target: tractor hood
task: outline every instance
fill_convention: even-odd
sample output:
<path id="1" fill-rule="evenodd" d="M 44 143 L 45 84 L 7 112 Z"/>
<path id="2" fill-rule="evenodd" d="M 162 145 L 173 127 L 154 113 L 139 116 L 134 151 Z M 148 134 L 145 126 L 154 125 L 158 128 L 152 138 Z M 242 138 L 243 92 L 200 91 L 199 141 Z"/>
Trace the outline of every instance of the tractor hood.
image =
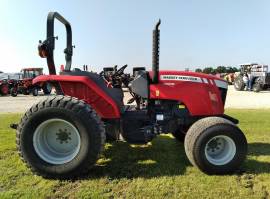
<path id="1" fill-rule="evenodd" d="M 205 84 L 214 85 L 218 87 L 223 89 L 227 89 L 228 87 L 228 85 L 226 81 L 213 75 L 211 75 L 200 73 L 185 71 L 159 71 L 159 81 L 166 83 L 170 82 L 175 83 L 179 81 L 184 81 L 189 82 L 200 83 Z M 152 76 L 152 74 L 150 71 L 150 76 Z"/>
<path id="2" fill-rule="evenodd" d="M 154 83 L 150 84 L 150 99 L 155 99 L 176 100 L 185 105 L 192 116 L 193 115 L 220 115 L 224 113 L 224 106 L 225 104 L 228 86 L 227 82 L 224 80 L 215 76 L 199 73 L 183 71 L 159 71 L 158 79 L 158 83 Z M 153 72 L 149 72 L 151 78 L 152 76 Z"/>

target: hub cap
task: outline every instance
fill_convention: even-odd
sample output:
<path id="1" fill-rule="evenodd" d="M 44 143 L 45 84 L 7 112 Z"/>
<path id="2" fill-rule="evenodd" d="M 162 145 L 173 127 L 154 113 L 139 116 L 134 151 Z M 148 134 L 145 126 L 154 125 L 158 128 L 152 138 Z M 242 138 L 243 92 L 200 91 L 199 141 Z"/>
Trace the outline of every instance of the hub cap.
<path id="1" fill-rule="evenodd" d="M 37 128 L 34 133 L 33 140 L 34 149 L 40 158 L 49 163 L 58 165 L 63 164 L 69 162 L 75 158 L 78 153 L 80 149 L 81 140 L 80 135 L 78 131 L 75 126 L 65 120 L 59 119 L 49 119 L 40 124 Z"/>
<path id="2" fill-rule="evenodd" d="M 219 135 L 221 136 L 216 136 L 212 138 L 212 139 L 208 141 L 205 147 L 205 152 L 206 158 L 211 164 L 218 165 L 224 165 L 230 162 L 234 157 L 236 153 L 236 146 L 233 140 L 229 137 L 224 135 Z"/>

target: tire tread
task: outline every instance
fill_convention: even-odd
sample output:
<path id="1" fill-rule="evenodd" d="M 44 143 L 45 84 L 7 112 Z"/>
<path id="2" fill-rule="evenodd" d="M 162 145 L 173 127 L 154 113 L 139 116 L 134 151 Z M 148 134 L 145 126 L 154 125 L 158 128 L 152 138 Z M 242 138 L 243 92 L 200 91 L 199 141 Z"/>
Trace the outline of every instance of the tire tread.
<path id="1" fill-rule="evenodd" d="M 51 96 L 35 104 L 29 109 L 27 111 L 22 117 L 17 129 L 16 134 L 16 145 L 18 153 L 21 159 L 34 174 L 40 175 L 46 178 L 73 178 L 82 174 L 88 171 L 92 168 L 96 161 L 96 156 L 98 157 L 104 149 L 105 140 L 106 140 L 104 124 L 96 112 L 87 104 L 82 100 L 73 97 L 67 96 L 60 95 L 56 96 Z M 53 107 L 54 108 L 60 108 L 67 109 L 71 110 L 76 113 L 83 113 L 87 117 L 95 120 L 96 124 L 99 124 L 95 127 L 100 133 L 99 138 L 95 139 L 95 146 L 99 147 L 94 147 L 94 151 L 88 153 L 87 161 L 84 161 L 83 165 L 80 166 L 81 169 L 75 171 L 64 177 L 56 175 L 52 175 L 42 172 L 37 171 L 24 157 L 24 154 L 21 147 L 21 136 L 23 128 L 26 123 L 33 114 L 38 111 L 44 109 Z"/>
<path id="2" fill-rule="evenodd" d="M 197 138 L 201 136 L 208 128 L 210 128 L 215 125 L 218 126 L 224 125 L 224 124 L 233 126 L 234 127 L 238 128 L 235 124 L 228 120 L 224 118 L 218 117 L 207 117 L 202 119 L 201 119 L 196 122 L 191 126 L 186 135 L 184 145 L 186 154 L 188 158 L 192 165 L 198 167 L 198 168 L 202 168 L 201 162 L 196 159 L 196 155 L 200 149 L 195 147 L 196 145 Z"/>

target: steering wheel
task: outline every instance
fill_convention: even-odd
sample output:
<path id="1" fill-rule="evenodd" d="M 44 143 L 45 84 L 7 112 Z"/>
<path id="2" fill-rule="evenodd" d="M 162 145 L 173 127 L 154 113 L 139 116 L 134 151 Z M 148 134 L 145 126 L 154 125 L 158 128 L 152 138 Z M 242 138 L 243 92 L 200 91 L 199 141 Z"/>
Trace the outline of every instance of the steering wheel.
<path id="1" fill-rule="evenodd" d="M 98 74 L 101 76 L 103 76 L 104 72 L 103 70 Z"/>
<path id="2" fill-rule="evenodd" d="M 119 76 L 125 73 L 124 72 L 124 71 L 128 65 L 127 64 L 123 66 L 117 70 L 113 76 Z"/>

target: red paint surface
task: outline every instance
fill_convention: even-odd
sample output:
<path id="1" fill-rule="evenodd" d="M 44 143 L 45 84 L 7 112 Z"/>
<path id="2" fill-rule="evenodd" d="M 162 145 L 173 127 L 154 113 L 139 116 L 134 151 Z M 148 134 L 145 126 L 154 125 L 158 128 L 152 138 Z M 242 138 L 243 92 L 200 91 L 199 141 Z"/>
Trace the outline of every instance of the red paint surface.
<path id="1" fill-rule="evenodd" d="M 176 100 L 186 105 L 191 115 L 195 116 L 198 115 L 218 115 L 224 113 L 224 107 L 218 87 L 215 85 L 214 80 L 223 80 L 217 77 L 200 73 L 172 71 L 160 71 L 159 75 L 174 75 L 191 76 L 199 78 L 202 82 L 181 81 L 175 80 L 159 80 L 159 84 L 150 84 L 150 99 Z M 59 82 L 62 89 L 65 95 L 73 96 L 85 101 L 93 107 L 102 118 L 120 118 L 120 110 L 116 103 L 97 85 L 90 79 L 84 76 L 50 75 L 37 76 L 33 81 L 34 84 L 39 84 L 46 81 Z M 152 76 L 152 72 L 149 71 L 150 77 Z M 203 77 L 207 83 L 203 82 Z"/>
<path id="2" fill-rule="evenodd" d="M 202 83 L 186 81 L 170 80 L 159 80 L 159 84 L 150 84 L 150 99 L 159 99 L 176 100 L 185 104 L 189 111 L 191 115 L 195 116 L 198 115 L 218 115 L 224 113 L 224 108 L 222 100 L 220 94 L 220 92 L 216 85 L 210 84 L 210 82 L 206 83 Z M 200 78 L 204 78 L 210 80 L 223 80 L 217 77 L 200 73 L 175 71 L 160 71 L 158 75 L 176 75 L 191 76 Z M 150 77 L 152 74 L 150 71 Z M 157 93 L 159 94 L 157 97 Z"/>
<path id="3" fill-rule="evenodd" d="M 120 118 L 120 111 L 116 103 L 101 89 L 90 79 L 84 76 L 77 76 L 57 75 L 43 75 L 35 78 L 33 81 L 34 84 L 38 84 L 45 81 L 52 81 L 59 82 L 62 89 L 65 95 L 68 95 L 83 100 L 90 105 L 99 114 L 101 118 Z"/>

